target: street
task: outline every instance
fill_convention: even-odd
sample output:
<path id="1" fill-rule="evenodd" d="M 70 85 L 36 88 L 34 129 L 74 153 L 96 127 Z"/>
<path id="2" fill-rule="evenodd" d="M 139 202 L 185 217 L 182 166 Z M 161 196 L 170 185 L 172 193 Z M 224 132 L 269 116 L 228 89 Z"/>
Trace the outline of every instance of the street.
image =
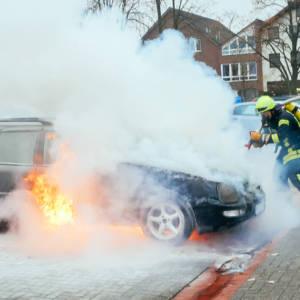
<path id="1" fill-rule="evenodd" d="M 0 239 L 0 284 L 1 294 L 0 299 L 139 299 L 171 299 L 175 296 L 186 286 L 212 265 L 220 266 L 227 261 L 227 272 L 243 271 L 254 253 L 269 241 L 271 235 L 267 235 L 261 240 L 262 232 L 257 232 L 258 218 L 234 228 L 219 233 L 209 234 L 201 236 L 194 234 L 190 240 L 180 247 L 170 247 L 154 244 L 137 236 L 131 235 L 123 246 L 112 244 L 108 247 L 94 244 L 90 247 L 75 253 L 62 249 L 60 254 L 58 250 L 60 246 L 56 246 L 56 253 L 50 251 L 41 253 L 38 244 L 35 249 L 25 249 L 21 237 L 16 234 L 1 234 Z M 230 266 L 230 259 L 235 258 L 234 263 Z"/>
<path id="2" fill-rule="evenodd" d="M 300 213 L 300 0 L 245 0 L 211 1 L 199 0 L 173 1 L 111 0 L 29 0 L 25 1 L 0 1 L 1 74 L 0 87 L 1 108 L 0 131 L 0 300 L 120 300 L 202 300 L 299 299 L 300 289 Z"/>

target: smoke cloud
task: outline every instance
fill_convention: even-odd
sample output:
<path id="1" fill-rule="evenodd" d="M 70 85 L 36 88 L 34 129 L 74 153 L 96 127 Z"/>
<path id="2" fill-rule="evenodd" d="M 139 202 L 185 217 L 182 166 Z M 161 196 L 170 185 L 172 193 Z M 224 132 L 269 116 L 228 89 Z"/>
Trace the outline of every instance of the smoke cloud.
<path id="1" fill-rule="evenodd" d="M 180 33 L 173 30 L 166 30 L 159 39 L 142 43 L 137 33 L 126 27 L 126 23 L 119 11 L 107 11 L 91 16 L 82 14 L 85 1 L 66 0 L 39 1 L 33 0 L 0 3 L 1 70 L 5 70 L 0 76 L 1 116 L 37 116 L 53 120 L 57 130 L 68 143 L 76 157 L 76 163 L 64 169 L 64 183 L 68 188 L 76 186 L 86 176 L 96 171 L 101 174 L 115 173 L 119 162 L 134 162 L 191 173 L 209 178 L 230 181 L 237 185 L 240 179 L 245 177 L 266 187 L 272 184 L 271 173 L 274 158 L 267 149 L 251 153 L 244 147 L 245 141 L 242 132 L 230 124 L 235 92 L 210 67 L 194 60 L 191 44 Z M 80 216 L 91 223 L 98 218 L 92 208 L 84 206 L 80 211 Z M 272 206 L 272 198 L 267 205 Z M 122 185 L 119 190 L 126 191 Z"/>

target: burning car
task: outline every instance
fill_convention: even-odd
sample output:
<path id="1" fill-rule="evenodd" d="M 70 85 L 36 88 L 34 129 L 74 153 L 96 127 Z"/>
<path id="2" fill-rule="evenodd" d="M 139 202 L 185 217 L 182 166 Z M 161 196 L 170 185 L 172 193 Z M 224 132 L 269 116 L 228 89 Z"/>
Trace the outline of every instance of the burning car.
<path id="1" fill-rule="evenodd" d="M 121 182 L 131 189 L 129 204 L 124 211 L 124 216 L 129 216 L 138 222 L 146 236 L 162 242 L 178 244 L 189 238 L 195 229 L 199 234 L 217 231 L 224 227 L 236 225 L 263 212 L 265 205 L 265 199 L 263 191 L 257 186 L 244 182 L 239 189 L 227 183 L 214 181 L 182 172 L 177 172 L 151 166 L 129 163 L 123 163 L 119 165 L 116 175 L 100 182 L 102 186 L 104 181 L 107 188 L 112 188 Z M 38 118 L 15 118 L 11 119 L 0 120 L 0 179 L 0 194 L 3 198 L 14 189 L 20 181 L 26 181 L 30 183 L 32 192 L 40 195 L 35 198 L 37 202 L 44 202 L 42 206 L 43 213 L 55 218 L 68 216 L 72 217 L 73 211 L 68 200 L 58 193 L 58 188 L 49 186 L 45 187 L 45 178 L 41 173 L 35 174 L 34 170 L 38 169 L 43 170 L 53 162 L 50 149 L 55 134 L 52 123 Z M 55 216 L 51 215 L 51 209 L 56 206 L 55 201 L 59 201 L 60 206 L 68 209 L 60 212 L 55 211 Z M 8 229 L 9 220 L 1 220 L 2 230 Z M 42 189 L 51 191 L 56 200 L 43 198 L 49 197 Z"/>

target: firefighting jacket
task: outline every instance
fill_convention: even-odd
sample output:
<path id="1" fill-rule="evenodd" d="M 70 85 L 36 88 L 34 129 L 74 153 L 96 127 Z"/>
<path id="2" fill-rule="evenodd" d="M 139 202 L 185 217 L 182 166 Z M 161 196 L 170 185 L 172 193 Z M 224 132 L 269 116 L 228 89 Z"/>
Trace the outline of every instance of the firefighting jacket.
<path id="1" fill-rule="evenodd" d="M 275 108 L 274 113 L 270 122 L 269 126 L 276 131 L 272 133 L 269 142 L 273 143 L 277 143 L 281 146 L 281 150 L 280 155 L 284 164 L 288 163 L 290 161 L 300 157 L 300 124 L 294 115 L 294 114 L 287 111 L 283 108 L 279 106 Z"/>

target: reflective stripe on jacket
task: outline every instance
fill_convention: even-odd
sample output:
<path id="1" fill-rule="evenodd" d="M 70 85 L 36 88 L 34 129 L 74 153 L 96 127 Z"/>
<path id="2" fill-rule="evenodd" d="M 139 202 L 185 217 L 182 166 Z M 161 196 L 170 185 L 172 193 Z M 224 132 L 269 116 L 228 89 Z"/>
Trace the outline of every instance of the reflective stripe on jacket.
<path id="1" fill-rule="evenodd" d="M 277 124 L 272 129 L 276 129 L 277 133 L 271 134 L 270 143 L 278 143 L 282 147 L 283 155 L 283 163 L 285 164 L 293 159 L 300 158 L 300 123 L 292 113 L 288 112 L 283 109 L 279 116 Z"/>

